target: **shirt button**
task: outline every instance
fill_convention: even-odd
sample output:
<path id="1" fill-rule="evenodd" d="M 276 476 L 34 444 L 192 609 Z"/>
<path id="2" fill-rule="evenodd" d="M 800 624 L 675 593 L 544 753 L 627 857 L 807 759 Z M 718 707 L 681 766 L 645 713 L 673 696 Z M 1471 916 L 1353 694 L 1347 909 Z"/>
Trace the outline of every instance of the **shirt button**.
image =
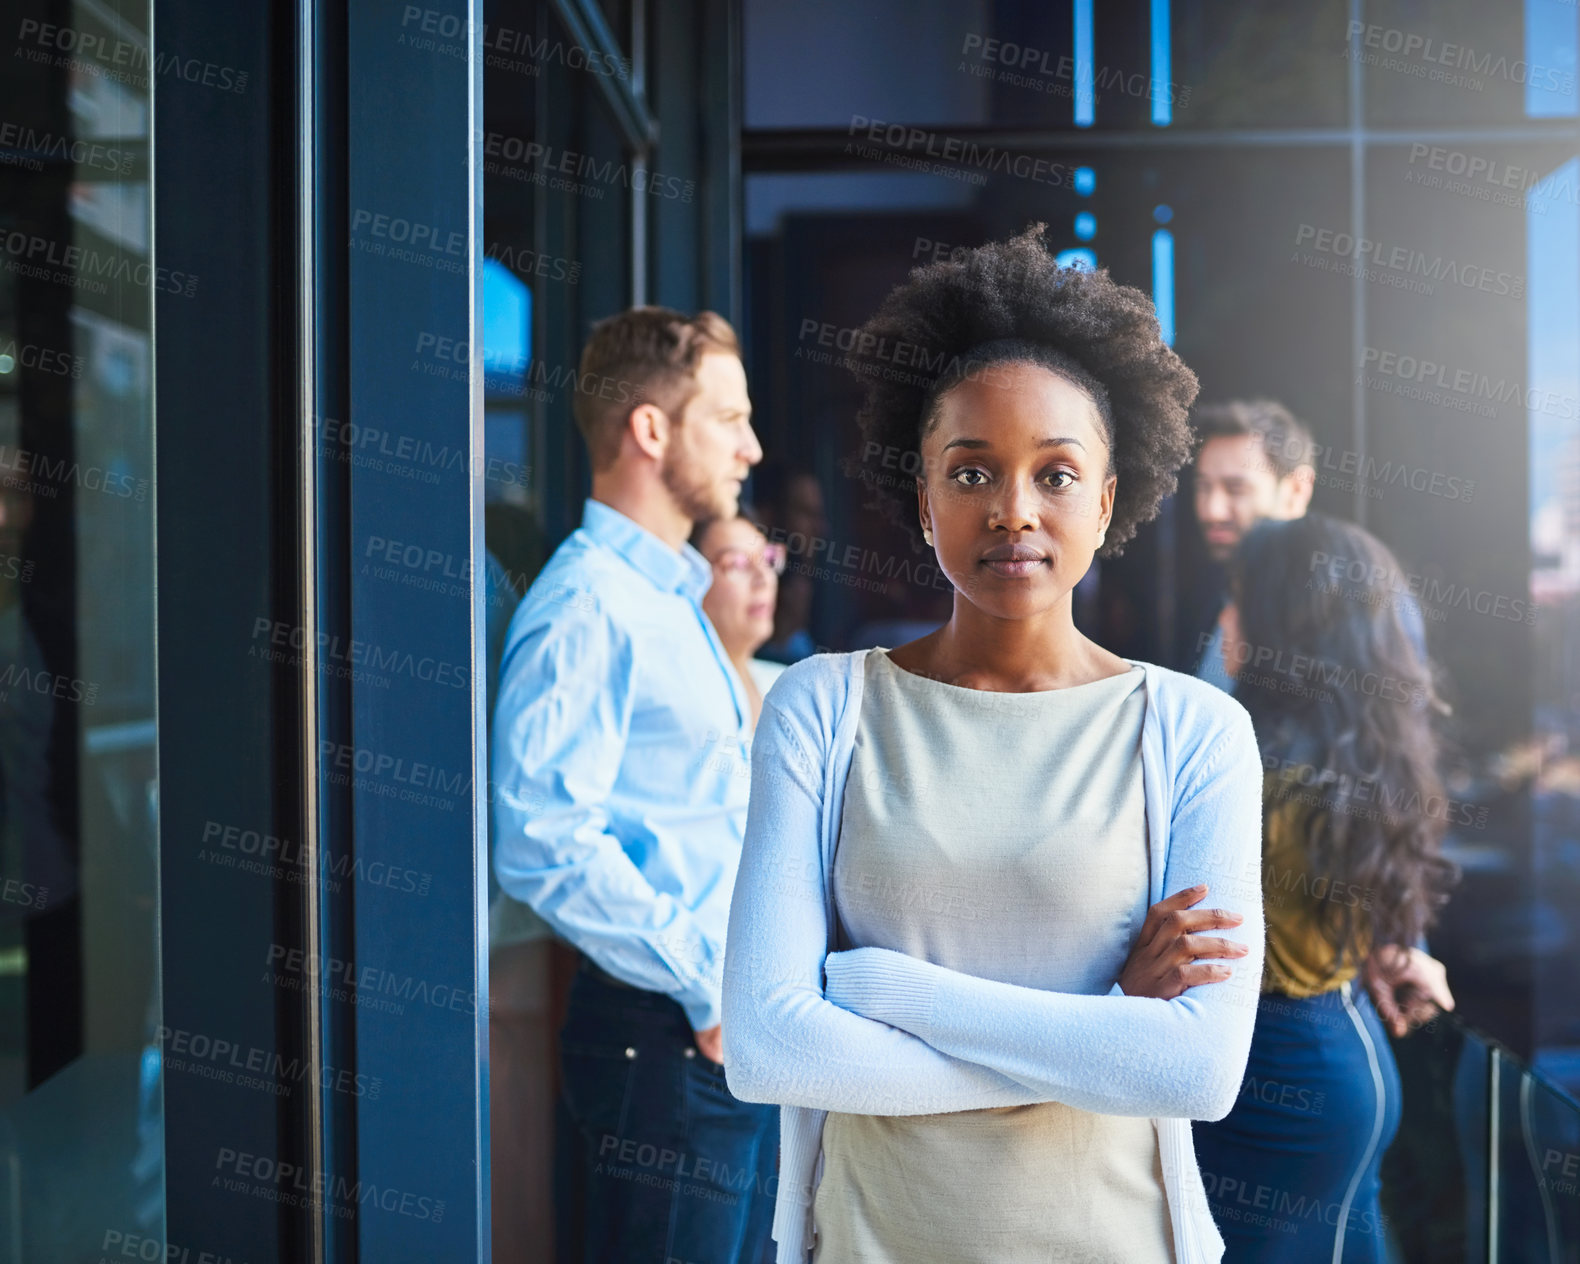
<path id="1" fill-rule="evenodd" d="M 695 1057 L 696 1051 L 694 1047 L 688 1047 L 683 1050 L 683 1056 L 688 1059 L 691 1059 Z"/>
<path id="2" fill-rule="evenodd" d="M 624 1052 L 627 1059 L 635 1059 L 637 1055 L 637 1050 L 633 1047 L 627 1047 Z"/>

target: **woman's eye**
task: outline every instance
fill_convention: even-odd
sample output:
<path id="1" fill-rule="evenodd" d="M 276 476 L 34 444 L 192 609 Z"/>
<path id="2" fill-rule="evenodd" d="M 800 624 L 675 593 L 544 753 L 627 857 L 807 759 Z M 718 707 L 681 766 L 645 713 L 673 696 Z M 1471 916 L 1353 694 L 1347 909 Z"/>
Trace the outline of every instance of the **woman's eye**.
<path id="1" fill-rule="evenodd" d="M 955 481 L 965 486 L 979 486 L 988 480 L 984 472 L 978 469 L 969 467 L 957 471 L 953 476 Z"/>
<path id="2" fill-rule="evenodd" d="M 1051 472 L 1045 476 L 1048 480 L 1068 480 L 1054 483 L 1056 489 L 1061 490 L 1070 486 L 1077 480 L 1073 472 L 1065 470 Z"/>

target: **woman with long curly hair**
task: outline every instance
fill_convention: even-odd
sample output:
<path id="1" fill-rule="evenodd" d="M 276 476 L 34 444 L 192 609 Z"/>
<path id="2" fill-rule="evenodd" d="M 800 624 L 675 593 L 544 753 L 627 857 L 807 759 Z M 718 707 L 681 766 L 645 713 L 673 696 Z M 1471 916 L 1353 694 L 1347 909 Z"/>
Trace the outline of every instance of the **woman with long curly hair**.
<path id="1" fill-rule="evenodd" d="M 1316 1261 L 1358 1264 L 1386 1259 L 1386 1228 L 1379 1211 L 1379 1163 L 1400 1123 L 1399 1077 L 1385 1031 L 1363 981 L 1382 997 L 1388 1024 L 1400 1033 L 1414 1015 L 1395 1012 L 1394 985 L 1411 977 L 1406 1011 L 1430 1010 L 1433 993 L 1451 1007 L 1439 967 L 1415 946 L 1445 898 L 1454 870 L 1437 849 L 1449 812 L 1437 775 L 1432 715 L 1443 707 L 1403 618 L 1399 564 L 1386 547 L 1358 526 L 1314 514 L 1290 521 L 1261 523 L 1245 535 L 1230 565 L 1231 601 L 1222 614 L 1224 664 L 1255 724 L 1265 775 L 1263 885 L 1268 931 L 1263 988 L 1244 1086 L 1229 1117 L 1195 1131 L 1202 1171 L 1232 1261 Z"/>
<path id="2" fill-rule="evenodd" d="M 1102 272 L 1058 267 L 1034 229 L 912 272 L 859 333 L 848 364 L 867 385 L 859 426 L 874 468 L 919 470 L 907 485 L 883 476 L 868 481 L 954 586 L 953 613 L 943 628 L 897 648 L 815 656 L 788 668 L 767 696 L 754 747 L 749 817 L 726 941 L 723 1032 L 727 1082 L 737 1097 L 784 1106 L 774 1233 L 781 1262 L 1011 1264 L 1052 1260 L 1198 1264 L 1222 1253 L 1196 1164 L 1188 1120 L 1226 1114 L 1238 1093 L 1253 1024 L 1263 944 L 1260 885 L 1233 880 L 1258 868 L 1261 766 L 1249 715 L 1231 696 L 1186 675 L 1113 655 L 1075 628 L 1071 593 L 1097 556 L 1115 556 L 1172 491 L 1191 444 L 1186 418 L 1197 380 L 1162 339 L 1150 300 Z M 1209 885 L 1220 908 L 1200 907 Z"/>

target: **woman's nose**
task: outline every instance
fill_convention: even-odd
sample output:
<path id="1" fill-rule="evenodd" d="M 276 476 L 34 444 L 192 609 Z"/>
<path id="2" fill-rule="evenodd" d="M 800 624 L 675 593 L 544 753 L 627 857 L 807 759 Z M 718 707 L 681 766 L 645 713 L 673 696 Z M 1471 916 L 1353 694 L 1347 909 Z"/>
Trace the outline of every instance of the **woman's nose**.
<path id="1" fill-rule="evenodd" d="M 1036 503 L 1033 489 L 1018 482 L 1007 483 L 995 502 L 990 519 L 990 526 L 1003 528 L 1010 531 L 1031 530 L 1037 526 Z"/>

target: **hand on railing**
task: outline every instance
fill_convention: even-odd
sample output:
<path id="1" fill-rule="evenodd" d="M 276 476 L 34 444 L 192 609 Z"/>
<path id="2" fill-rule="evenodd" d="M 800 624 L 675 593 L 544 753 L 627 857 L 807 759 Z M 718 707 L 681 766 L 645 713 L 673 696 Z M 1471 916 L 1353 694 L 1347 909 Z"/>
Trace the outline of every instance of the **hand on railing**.
<path id="1" fill-rule="evenodd" d="M 1442 963 L 1421 950 L 1397 945 L 1387 945 L 1377 949 L 1368 959 L 1362 973 L 1380 1018 L 1393 1036 L 1400 1037 L 1435 1017 L 1440 1010 L 1453 1011 L 1455 1003 L 1446 981 L 1446 970 Z"/>

